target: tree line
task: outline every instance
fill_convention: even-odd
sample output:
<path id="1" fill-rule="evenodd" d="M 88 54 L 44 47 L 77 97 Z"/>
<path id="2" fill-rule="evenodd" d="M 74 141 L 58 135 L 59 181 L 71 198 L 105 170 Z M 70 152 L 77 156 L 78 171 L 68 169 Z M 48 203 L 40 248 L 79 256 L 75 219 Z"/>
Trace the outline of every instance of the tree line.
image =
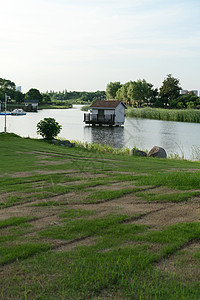
<path id="1" fill-rule="evenodd" d="M 4 102 L 5 97 L 5 93 L 9 96 L 11 100 L 9 101 L 14 101 L 17 103 L 23 103 L 26 99 L 33 100 L 38 100 L 39 104 L 60 102 L 75 101 L 84 102 L 89 103 L 97 99 L 105 99 L 106 95 L 105 91 L 87 92 L 72 91 L 68 92 L 67 90 L 59 91 L 60 92 L 50 91 L 45 93 L 41 93 L 38 89 L 34 88 L 31 88 L 27 93 L 23 93 L 17 90 L 16 89 L 16 84 L 13 82 L 7 79 L 0 78 L 0 101 Z"/>
<path id="2" fill-rule="evenodd" d="M 50 97 L 52 101 L 67 101 L 72 100 L 80 102 L 87 102 L 89 103 L 97 99 L 104 99 L 106 98 L 106 94 L 105 91 L 86 92 L 87 91 L 69 91 L 65 90 L 64 91 L 54 92 L 56 91 L 51 91 L 47 92 L 47 93 Z"/>
<path id="3" fill-rule="evenodd" d="M 7 79 L 0 78 L 0 101 L 4 102 L 5 97 L 5 93 L 10 97 L 10 101 L 14 101 L 17 103 L 23 103 L 25 99 L 34 100 L 38 100 L 40 104 L 42 102 L 47 102 L 51 101 L 51 100 L 50 96 L 46 93 L 41 93 L 38 89 L 32 88 L 26 93 L 24 93 L 20 92 L 22 91 L 16 90 L 16 84 L 13 82 Z"/>
<path id="4" fill-rule="evenodd" d="M 111 82 L 107 85 L 106 89 L 106 93 L 107 99 L 111 99 L 122 100 L 127 104 L 134 107 L 141 107 L 148 106 L 162 108 L 200 108 L 200 98 L 191 92 L 184 95 L 180 95 L 181 88 L 179 79 L 175 78 L 169 73 L 164 80 L 160 89 L 154 88 L 152 84 L 147 82 L 145 79 L 140 79 L 136 81 L 130 81 L 122 85 L 121 82 Z"/>
<path id="5" fill-rule="evenodd" d="M 147 106 L 165 108 L 200 108 L 200 98 L 194 94 L 192 92 L 184 95 L 180 95 L 181 88 L 179 79 L 175 78 L 169 73 L 164 80 L 160 89 L 154 88 L 152 84 L 147 82 L 145 79 L 140 79 L 136 81 L 130 81 L 124 84 L 120 82 L 111 82 L 107 84 L 106 91 L 87 92 L 85 91 L 69 91 L 65 90 L 57 92 L 49 90 L 45 93 L 41 93 L 37 88 L 31 88 L 27 93 L 23 93 L 17 90 L 15 83 L 7 79 L 0 78 L 0 101 L 4 103 L 5 93 L 10 96 L 11 100 L 17 103 L 23 103 L 25 99 L 34 100 L 38 100 L 40 104 L 49 104 L 57 102 L 67 103 L 71 101 L 72 102 L 89 104 L 95 100 L 113 99 L 122 100 L 128 105 L 135 107 L 142 107 Z"/>

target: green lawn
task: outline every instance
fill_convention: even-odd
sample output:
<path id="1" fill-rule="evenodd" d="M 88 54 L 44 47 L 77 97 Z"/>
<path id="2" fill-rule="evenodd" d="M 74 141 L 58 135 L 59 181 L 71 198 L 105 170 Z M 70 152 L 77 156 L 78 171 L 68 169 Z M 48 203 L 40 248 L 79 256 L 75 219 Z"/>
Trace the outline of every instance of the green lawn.
<path id="1" fill-rule="evenodd" d="M 0 192 L 0 299 L 148 299 L 200 299 L 199 273 L 200 267 L 200 163 L 183 160 L 161 159 L 136 157 L 123 154 L 110 154 L 92 149 L 88 150 L 80 147 L 66 148 L 50 144 L 42 140 L 25 139 L 13 134 L 0 134 Z"/>

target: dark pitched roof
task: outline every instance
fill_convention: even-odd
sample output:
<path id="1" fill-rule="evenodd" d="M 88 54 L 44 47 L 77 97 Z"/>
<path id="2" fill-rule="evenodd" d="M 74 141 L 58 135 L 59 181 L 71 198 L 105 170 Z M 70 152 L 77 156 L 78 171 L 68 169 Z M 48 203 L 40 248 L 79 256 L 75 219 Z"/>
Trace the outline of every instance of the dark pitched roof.
<path id="1" fill-rule="evenodd" d="M 125 104 L 121 101 L 115 100 L 97 100 L 91 104 L 90 107 L 93 108 L 116 108 L 120 103 L 126 108 L 127 108 Z"/>

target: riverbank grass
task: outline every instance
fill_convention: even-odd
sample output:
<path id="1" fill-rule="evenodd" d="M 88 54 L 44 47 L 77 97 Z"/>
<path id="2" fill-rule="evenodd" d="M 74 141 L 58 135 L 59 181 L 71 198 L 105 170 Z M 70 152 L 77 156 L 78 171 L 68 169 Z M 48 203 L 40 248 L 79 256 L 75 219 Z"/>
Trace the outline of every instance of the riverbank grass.
<path id="1" fill-rule="evenodd" d="M 0 158 L 1 162 L 0 177 L 1 198 L 0 203 L 0 294 L 2 299 L 146 299 L 198 299 L 200 293 L 199 280 L 200 254 L 200 227 L 198 210 L 200 202 L 200 163 L 183 160 L 161 159 L 107 153 L 94 149 L 80 147 L 66 148 L 51 144 L 41 140 L 25 139 L 13 134 L 0 134 Z"/>
<path id="2" fill-rule="evenodd" d="M 151 108 L 128 108 L 127 112 L 126 110 L 126 117 L 143 118 L 170 121 L 183 122 L 187 122 L 200 123 L 200 110 L 194 109 L 183 109 L 179 110 L 171 109 Z"/>

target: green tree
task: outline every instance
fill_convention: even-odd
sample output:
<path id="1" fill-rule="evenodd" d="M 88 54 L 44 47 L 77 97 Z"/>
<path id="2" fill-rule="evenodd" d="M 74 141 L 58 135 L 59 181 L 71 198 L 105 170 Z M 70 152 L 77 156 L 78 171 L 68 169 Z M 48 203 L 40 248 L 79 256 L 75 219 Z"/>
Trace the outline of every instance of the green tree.
<path id="1" fill-rule="evenodd" d="M 84 102 L 88 101 L 91 101 L 93 97 L 91 93 L 85 92 L 84 92 L 80 98 L 81 101 L 86 101 Z"/>
<path id="2" fill-rule="evenodd" d="M 118 100 L 122 100 L 123 98 L 123 85 L 117 90 L 116 95 L 115 99 L 116 98 Z"/>
<path id="3" fill-rule="evenodd" d="M 131 82 L 129 84 L 127 93 L 128 95 L 131 100 L 132 105 L 134 105 L 138 107 L 141 107 L 142 104 L 146 104 L 146 105 L 150 104 L 154 102 L 157 96 L 157 89 L 153 89 L 153 85 L 149 83 L 147 83 L 145 79 L 139 79 L 139 80 Z"/>
<path id="4" fill-rule="evenodd" d="M 3 101 L 4 101 L 5 97 L 5 93 L 13 99 L 15 94 L 16 88 L 16 87 L 15 83 L 11 81 L 6 79 L 0 78 L 0 100 Z"/>
<path id="5" fill-rule="evenodd" d="M 149 97 L 149 87 L 146 81 L 146 80 L 142 79 L 144 80 L 137 80 L 134 85 L 134 97 L 137 102 L 137 106 L 140 107 L 142 103 L 146 103 Z"/>
<path id="6" fill-rule="evenodd" d="M 39 100 L 37 101 L 42 102 L 43 98 L 43 97 L 39 90 L 34 88 L 31 88 L 26 94 L 25 98 L 31 100 Z"/>
<path id="7" fill-rule="evenodd" d="M 93 99 L 92 100 L 100 99 L 105 100 L 106 98 L 106 92 L 105 91 L 101 91 L 97 90 L 97 91 L 93 93 Z"/>
<path id="8" fill-rule="evenodd" d="M 154 106 L 158 98 L 158 90 L 157 88 L 153 88 L 153 85 L 151 83 L 147 83 L 148 85 L 148 98 L 145 100 L 147 100 L 147 104 L 149 105 L 153 105 Z"/>
<path id="9" fill-rule="evenodd" d="M 114 99 L 116 98 L 116 94 L 117 92 L 121 87 L 121 83 L 119 82 L 110 82 L 108 85 L 107 83 L 106 92 L 107 99 Z"/>
<path id="10" fill-rule="evenodd" d="M 116 94 L 116 99 L 124 101 L 126 103 L 130 103 L 130 98 L 128 94 L 128 89 L 130 82 L 126 82 L 128 83 L 123 84 L 118 90 Z"/>
<path id="11" fill-rule="evenodd" d="M 14 100 L 18 103 L 22 103 L 24 101 L 25 95 L 19 91 L 15 91 L 14 98 Z"/>
<path id="12" fill-rule="evenodd" d="M 42 102 L 47 103 L 51 102 L 51 98 L 49 94 L 45 93 L 42 93 Z"/>
<path id="13" fill-rule="evenodd" d="M 56 137 L 60 132 L 62 128 L 62 126 L 52 118 L 44 118 L 44 119 L 40 121 L 37 125 L 37 134 L 38 134 L 47 139 L 50 140 Z"/>
<path id="14" fill-rule="evenodd" d="M 128 87 L 127 92 L 127 96 L 128 96 L 130 100 L 130 104 L 132 104 L 132 106 L 136 105 L 134 95 L 134 84 L 136 84 L 132 81 L 130 81 Z"/>
<path id="15" fill-rule="evenodd" d="M 169 102 L 179 97 L 181 88 L 179 79 L 172 77 L 172 75 L 168 73 L 167 78 L 165 78 L 162 85 L 160 89 L 160 93 L 159 94 L 161 98 L 161 100 L 164 104 L 164 106 L 168 106 Z"/>
<path id="16" fill-rule="evenodd" d="M 175 99 L 171 100 L 169 103 L 170 108 L 199 108 L 200 104 L 200 98 L 194 94 L 183 94 L 185 95 L 180 95 Z"/>
<path id="17" fill-rule="evenodd" d="M 46 92 L 51 98 L 52 101 L 62 100 L 68 101 L 72 101 L 75 103 L 80 102 L 78 101 L 91 102 L 97 99 L 104 99 L 106 98 L 106 94 L 105 91 L 87 92 L 84 91 L 80 92 L 73 91 L 67 92 L 67 90 L 65 90 L 61 92 L 49 91 L 51 92 Z"/>

